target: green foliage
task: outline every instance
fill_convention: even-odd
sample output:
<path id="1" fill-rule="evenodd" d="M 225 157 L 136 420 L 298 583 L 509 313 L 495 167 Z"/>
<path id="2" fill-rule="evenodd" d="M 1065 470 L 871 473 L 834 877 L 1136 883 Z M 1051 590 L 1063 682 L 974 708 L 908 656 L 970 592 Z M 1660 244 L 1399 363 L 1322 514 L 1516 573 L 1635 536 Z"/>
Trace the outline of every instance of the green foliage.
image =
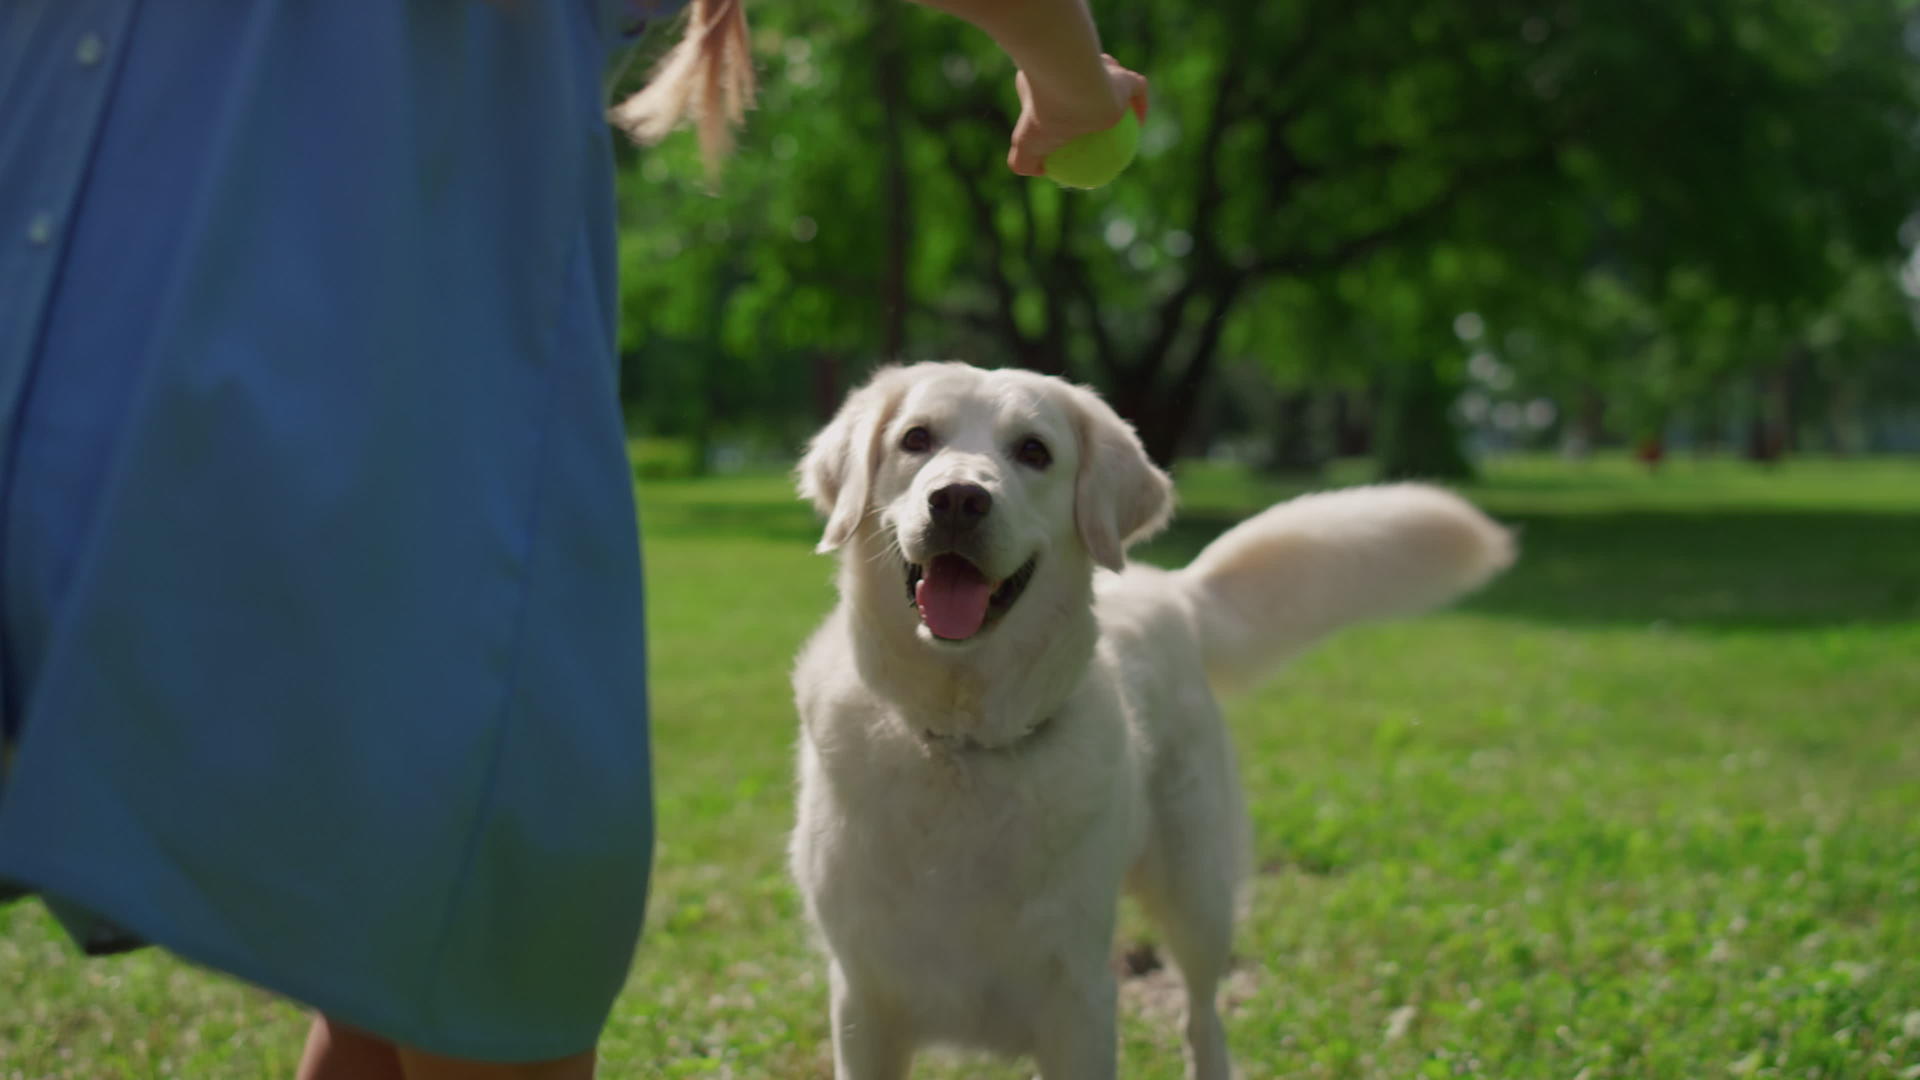
<path id="1" fill-rule="evenodd" d="M 702 358 L 758 376 L 755 357 L 835 356 L 848 374 L 880 355 L 952 355 L 1074 373 L 1103 387 L 1163 460 L 1188 447 L 1224 358 L 1269 367 L 1277 378 L 1382 385 L 1412 357 L 1451 363 L 1454 315 L 1479 310 L 1498 330 L 1531 332 L 1561 384 L 1659 386 L 1676 396 L 1779 355 L 1753 349 L 1810 331 L 1862 272 L 1884 276 L 1920 175 L 1914 130 L 1918 69 L 1906 52 L 1904 0 L 1702 0 L 1686 4 L 1516 0 L 1243 0 L 1211 5 L 1134 4 L 1100 11 L 1108 49 L 1153 78 L 1154 103 L 1137 165 L 1111 187 L 1073 194 L 1010 175 L 1002 165 L 1013 108 L 1008 61 L 982 36 L 945 16 L 876 0 L 756 8 L 765 94 L 717 199 L 702 199 L 690 148 L 678 145 L 631 168 L 624 184 L 636 254 L 627 264 L 629 347 L 654 364 L 650 343 L 663 335 L 700 343 Z M 727 405 L 786 416 L 811 398 L 782 393 Z M 1603 287 L 1652 312 L 1588 312 Z M 1911 357 L 1910 328 L 1894 337 Z"/>
<path id="2" fill-rule="evenodd" d="M 1522 530 L 1523 561 L 1458 612 L 1345 634 L 1230 710 L 1255 825 L 1258 870 L 1225 998 L 1232 1046 L 1247 1077 L 1392 1078 L 1904 1077 L 1920 1066 L 1920 749 L 1911 735 L 1920 704 L 1919 464 L 1794 460 L 1769 473 L 1723 461 L 1681 461 L 1655 478 L 1614 457 L 1584 463 L 1503 458 L 1467 493 Z M 604 1077 L 829 1077 L 825 976 L 784 871 L 794 731 L 786 672 L 793 652 L 831 603 L 829 562 L 810 552 L 819 524 L 780 474 L 642 485 L 649 568 L 660 845 L 646 938 L 601 1050 Z M 61 1080 L 291 1076 L 305 1022 L 293 1007 L 151 952 L 95 962 L 79 959 L 33 905 L 0 908 L 0 1070 Z M 1146 557 L 1176 565 L 1233 522 L 1294 490 L 1239 472 L 1193 465 L 1180 469 L 1183 514 Z M 1125 1075 L 1159 1080 L 1181 1076 L 1172 976 L 1163 970 L 1123 985 Z M 1024 1080 L 1032 1070 L 965 1059 L 928 1062 L 916 1078 Z M 1364 479 L 1364 463 L 1340 463 L 1337 480 Z M 1127 941 L 1150 934 L 1129 911 Z"/>

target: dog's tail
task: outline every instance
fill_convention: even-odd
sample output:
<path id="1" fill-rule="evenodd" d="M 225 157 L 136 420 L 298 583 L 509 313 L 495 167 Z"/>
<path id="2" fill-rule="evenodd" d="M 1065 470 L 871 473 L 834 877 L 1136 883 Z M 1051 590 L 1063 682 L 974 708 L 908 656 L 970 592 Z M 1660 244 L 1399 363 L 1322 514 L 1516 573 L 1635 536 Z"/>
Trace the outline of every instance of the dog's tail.
<path id="1" fill-rule="evenodd" d="M 1512 562 L 1516 551 L 1512 535 L 1462 499 L 1438 488 L 1420 484 L 1389 484 L 1308 495 L 1278 505 L 1234 527 L 1211 543 L 1181 574 L 1193 604 L 1210 681 L 1220 691 L 1244 689 L 1332 631 L 1352 622 L 1411 613 L 1440 605 L 1482 585 Z"/>

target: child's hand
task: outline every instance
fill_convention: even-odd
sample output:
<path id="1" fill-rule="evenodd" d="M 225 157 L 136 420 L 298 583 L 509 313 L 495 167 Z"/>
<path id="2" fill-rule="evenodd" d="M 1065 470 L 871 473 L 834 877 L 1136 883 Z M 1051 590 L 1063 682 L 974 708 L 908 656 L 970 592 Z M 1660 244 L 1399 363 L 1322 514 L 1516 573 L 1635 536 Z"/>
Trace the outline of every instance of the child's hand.
<path id="1" fill-rule="evenodd" d="M 1015 79 L 1022 109 L 1013 134 L 1007 163 L 1013 172 L 1027 176 L 1043 176 L 1045 157 L 1072 140 L 1114 126 L 1129 106 L 1143 122 L 1147 113 L 1147 79 L 1124 67 L 1108 55 L 1102 54 L 1110 96 L 1076 100 L 1037 92 L 1023 69 Z"/>

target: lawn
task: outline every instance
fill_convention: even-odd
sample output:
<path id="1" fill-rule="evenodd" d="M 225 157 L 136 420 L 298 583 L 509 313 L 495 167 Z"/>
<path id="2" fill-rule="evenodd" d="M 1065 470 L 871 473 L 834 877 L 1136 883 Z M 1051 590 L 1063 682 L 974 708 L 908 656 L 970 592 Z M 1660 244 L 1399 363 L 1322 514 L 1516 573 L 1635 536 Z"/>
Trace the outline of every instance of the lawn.
<path id="1" fill-rule="evenodd" d="M 1655 477 L 1622 460 L 1497 462 L 1468 494 L 1523 532 L 1523 562 L 1503 580 L 1454 612 L 1348 632 L 1230 710 L 1256 823 L 1259 867 L 1227 997 L 1232 1044 L 1245 1077 L 1920 1077 L 1920 462 L 1799 460 L 1768 472 L 1735 462 L 1676 460 Z M 661 842 L 646 941 L 603 1045 L 604 1076 L 827 1077 L 825 988 L 782 865 L 794 730 L 785 676 L 794 649 L 831 601 L 829 561 L 811 554 L 815 523 L 777 476 L 648 482 L 641 489 L 649 569 Z M 78 960 L 34 905 L 0 909 L 0 1078 L 290 1076 L 304 1021 L 291 1007 L 150 952 L 108 961 Z M 1226 469 L 1184 469 L 1182 521 L 1143 556 L 1177 563 L 1227 525 L 1292 489 Z M 1143 1079 L 1181 1075 L 1167 972 L 1128 978 L 1122 1072 Z M 1021 1068 L 956 1057 L 922 1064 L 917 1077 L 1027 1077 Z M 1128 915 L 1125 943 L 1151 942 L 1149 929 Z"/>

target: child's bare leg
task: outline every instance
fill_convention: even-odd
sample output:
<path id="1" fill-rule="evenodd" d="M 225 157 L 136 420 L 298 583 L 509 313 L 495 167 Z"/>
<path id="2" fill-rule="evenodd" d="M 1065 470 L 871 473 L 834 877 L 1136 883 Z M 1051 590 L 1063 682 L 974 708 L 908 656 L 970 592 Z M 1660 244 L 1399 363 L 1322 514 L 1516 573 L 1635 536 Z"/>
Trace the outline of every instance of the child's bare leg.
<path id="1" fill-rule="evenodd" d="M 399 1051 L 404 1070 L 404 1080 L 591 1080 L 595 1067 L 595 1052 L 591 1050 L 571 1057 L 551 1061 L 521 1064 L 499 1064 L 465 1061 L 433 1055 L 403 1047 Z"/>
<path id="2" fill-rule="evenodd" d="M 346 1026 L 317 1015 L 295 1080 L 592 1080 L 596 1059 L 593 1051 L 554 1061 L 520 1064 L 483 1063 L 444 1057 L 396 1045 L 388 1040 Z"/>
<path id="3" fill-rule="evenodd" d="M 407 1080 L 396 1048 L 388 1041 L 334 1022 L 323 1016 L 315 1016 L 295 1080 Z"/>

